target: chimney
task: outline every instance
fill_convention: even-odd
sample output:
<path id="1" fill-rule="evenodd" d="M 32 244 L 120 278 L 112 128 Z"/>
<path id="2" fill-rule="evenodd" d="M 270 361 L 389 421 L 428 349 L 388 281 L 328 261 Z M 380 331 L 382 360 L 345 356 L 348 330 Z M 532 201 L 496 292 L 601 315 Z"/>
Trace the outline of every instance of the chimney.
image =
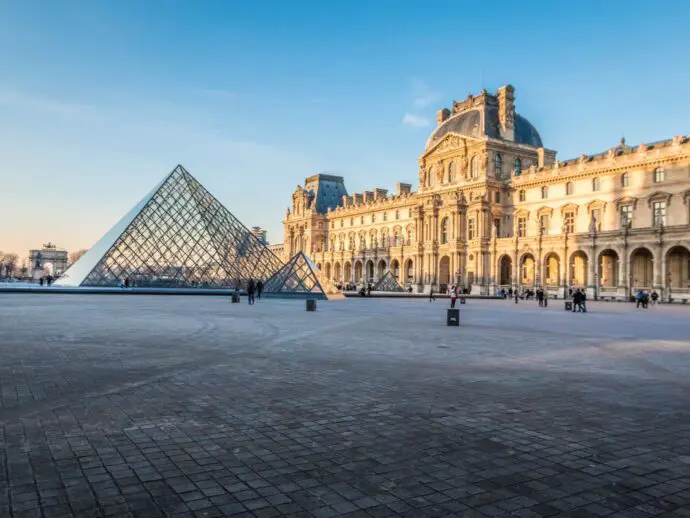
<path id="1" fill-rule="evenodd" d="M 374 191 L 375 193 L 375 198 L 376 200 L 385 199 L 387 196 L 387 189 L 377 188 L 376 187 Z"/>
<path id="2" fill-rule="evenodd" d="M 411 184 L 403 183 L 397 183 L 396 186 L 397 196 L 404 195 L 410 194 L 411 190 Z"/>
<path id="3" fill-rule="evenodd" d="M 368 203 L 374 200 L 374 193 L 371 191 L 366 191 L 362 194 L 364 194 L 364 199 L 365 203 Z"/>
<path id="4" fill-rule="evenodd" d="M 538 167 L 541 168 L 555 163 L 556 156 L 556 152 L 551 150 L 546 149 L 542 147 L 537 149 L 538 157 Z"/>
<path id="5" fill-rule="evenodd" d="M 499 118 L 501 137 L 506 140 L 514 141 L 514 121 L 515 117 L 514 98 L 514 87 L 511 85 L 506 85 L 498 89 Z"/>
<path id="6" fill-rule="evenodd" d="M 353 196 L 355 204 L 355 205 L 359 205 L 363 203 L 363 195 L 360 193 L 355 193 Z"/>
<path id="7" fill-rule="evenodd" d="M 443 108 L 437 112 L 437 125 L 440 125 L 439 126 L 449 118 L 451 113 L 449 109 L 445 108 Z"/>

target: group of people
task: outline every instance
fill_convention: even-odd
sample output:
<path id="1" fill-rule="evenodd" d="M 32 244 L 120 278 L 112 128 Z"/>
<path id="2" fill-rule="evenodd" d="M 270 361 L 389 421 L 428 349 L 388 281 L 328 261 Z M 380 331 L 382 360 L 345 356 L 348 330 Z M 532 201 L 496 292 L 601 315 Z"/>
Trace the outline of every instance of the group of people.
<path id="1" fill-rule="evenodd" d="M 656 305 L 659 300 L 659 295 L 655 290 L 650 294 L 642 290 L 638 290 L 635 294 L 634 297 L 636 304 L 636 308 L 642 307 L 643 309 L 647 309 L 650 301 L 651 300 L 652 305 Z"/>
<path id="2" fill-rule="evenodd" d="M 248 304 L 251 305 L 255 304 L 256 298 L 261 299 L 261 295 L 263 291 L 264 285 L 260 279 L 256 283 L 251 277 L 247 283 L 246 291 L 248 299 Z M 236 291 L 239 289 L 236 287 Z"/>
<path id="3" fill-rule="evenodd" d="M 585 290 L 579 288 L 574 290 L 571 287 L 569 291 L 572 301 L 572 312 L 587 312 L 586 303 L 586 299 L 587 299 Z"/>
<path id="4" fill-rule="evenodd" d="M 49 276 L 41 277 L 39 280 L 40 287 L 44 285 L 44 282 L 47 286 L 51 286 L 52 283 L 54 279 L 51 275 L 47 275 Z"/>

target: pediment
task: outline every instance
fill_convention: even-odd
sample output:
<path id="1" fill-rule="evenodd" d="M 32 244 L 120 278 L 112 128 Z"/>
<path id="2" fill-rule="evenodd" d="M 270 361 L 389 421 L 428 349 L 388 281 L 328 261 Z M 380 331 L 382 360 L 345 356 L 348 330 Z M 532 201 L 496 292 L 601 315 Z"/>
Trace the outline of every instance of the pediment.
<path id="1" fill-rule="evenodd" d="M 647 196 L 648 206 L 651 208 L 653 202 L 658 201 L 666 201 L 669 206 L 670 204 L 672 195 L 670 193 L 661 191 L 657 191 Z"/>
<path id="2" fill-rule="evenodd" d="M 638 201 L 638 198 L 628 196 L 624 196 L 619 198 L 614 201 L 617 211 L 623 205 L 632 205 L 634 210 L 636 207 Z"/>
<path id="3" fill-rule="evenodd" d="M 563 213 L 571 211 L 576 213 L 577 215 L 579 207 L 577 204 L 573 203 L 569 203 L 561 207 L 561 213 Z"/>
<path id="4" fill-rule="evenodd" d="M 448 133 L 437 142 L 427 149 L 422 155 L 422 159 L 428 160 L 432 155 L 445 153 L 452 150 L 465 150 L 469 140 L 473 142 L 480 139 L 477 139 L 456 133 Z"/>
<path id="5" fill-rule="evenodd" d="M 587 203 L 587 211 L 589 214 L 592 210 L 601 209 L 603 213 L 604 212 L 606 208 L 607 203 L 599 199 L 591 201 L 588 205 Z"/>

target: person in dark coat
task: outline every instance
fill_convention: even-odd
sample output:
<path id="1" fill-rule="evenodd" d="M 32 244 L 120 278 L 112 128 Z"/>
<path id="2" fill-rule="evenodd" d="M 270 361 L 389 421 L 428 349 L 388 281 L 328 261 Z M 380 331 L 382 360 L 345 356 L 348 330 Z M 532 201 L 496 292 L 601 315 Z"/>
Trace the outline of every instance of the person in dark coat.
<path id="1" fill-rule="evenodd" d="M 254 303 L 255 284 L 253 280 L 254 279 L 250 279 L 248 283 L 247 288 L 248 301 L 249 305 L 253 305 Z"/>
<path id="2" fill-rule="evenodd" d="M 260 299 L 261 299 L 261 295 L 263 291 L 264 286 L 262 281 L 260 280 L 259 280 L 256 285 L 257 298 Z"/>

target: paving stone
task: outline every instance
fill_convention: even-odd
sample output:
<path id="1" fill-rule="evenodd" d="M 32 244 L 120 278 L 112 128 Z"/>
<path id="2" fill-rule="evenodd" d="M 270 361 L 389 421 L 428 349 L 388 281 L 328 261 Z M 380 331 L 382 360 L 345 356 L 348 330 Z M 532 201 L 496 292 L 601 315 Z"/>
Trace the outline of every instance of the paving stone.
<path id="1" fill-rule="evenodd" d="M 690 362 L 686 353 L 688 308 L 658 307 L 643 313 L 625 304 L 591 303 L 588 314 L 566 314 L 554 307 L 472 300 L 463 309 L 463 326 L 452 331 L 443 325 L 444 305 L 405 300 L 351 300 L 324 304 L 317 315 L 307 315 L 297 301 L 272 300 L 237 308 L 220 297 L 29 296 L 0 294 L 0 489 L 0 516 L 257 516 L 552 516 L 683 516 L 690 503 L 690 418 L 686 411 Z"/>

